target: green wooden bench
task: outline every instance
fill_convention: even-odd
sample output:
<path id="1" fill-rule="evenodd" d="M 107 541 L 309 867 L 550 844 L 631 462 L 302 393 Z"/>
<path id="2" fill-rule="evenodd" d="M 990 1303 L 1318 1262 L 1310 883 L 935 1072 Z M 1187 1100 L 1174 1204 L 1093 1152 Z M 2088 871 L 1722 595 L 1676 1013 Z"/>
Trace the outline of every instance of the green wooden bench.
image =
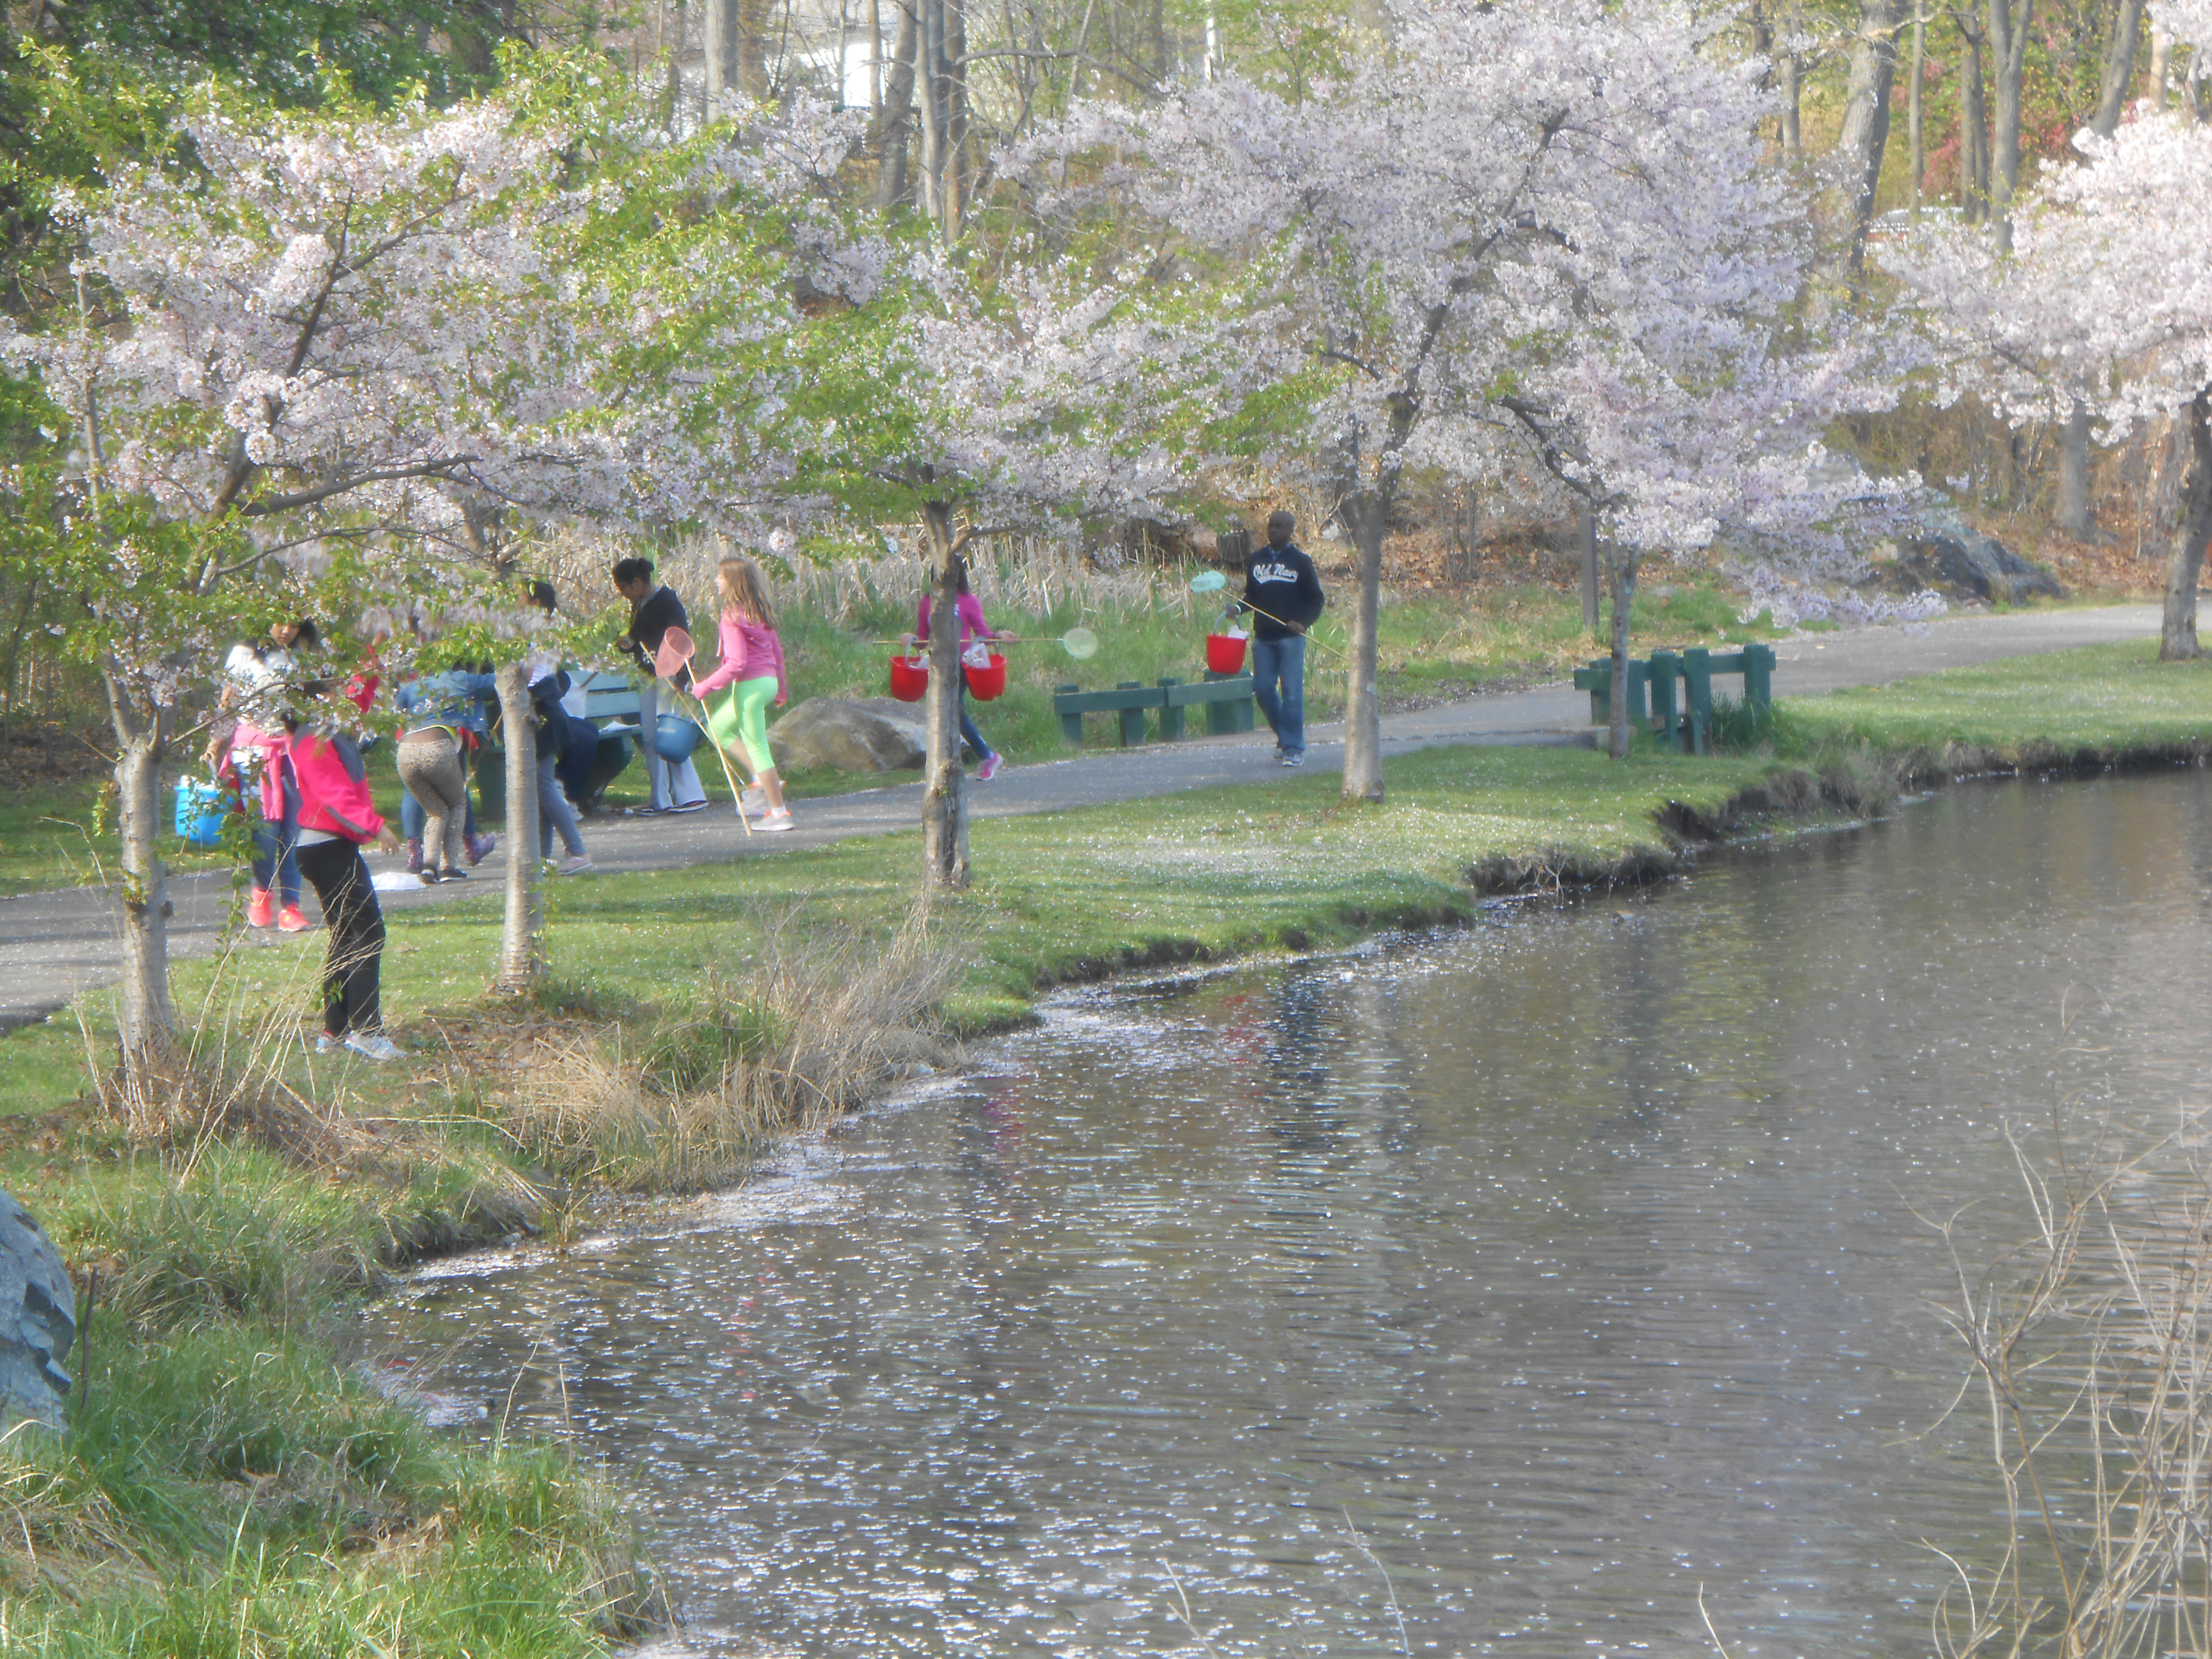
<path id="1" fill-rule="evenodd" d="M 1186 711 L 1201 704 L 1206 710 L 1209 735 L 1248 732 L 1255 727 L 1250 674 L 1216 675 L 1209 672 L 1203 682 L 1186 683 L 1176 678 L 1164 678 L 1152 686 L 1128 681 L 1110 690 L 1085 692 L 1077 684 L 1058 687 L 1054 701 L 1054 713 L 1061 718 L 1066 742 L 1079 747 L 1082 741 L 1082 716 L 1087 712 L 1117 714 L 1120 741 L 1126 747 L 1146 741 L 1146 710 L 1159 710 L 1158 730 L 1161 740 L 1180 740 L 1187 737 Z"/>
<path id="2" fill-rule="evenodd" d="M 1646 662 L 1631 659 L 1627 664 L 1628 716 L 1632 723 L 1678 742 L 1685 751 L 1701 755 L 1710 751 L 1712 721 L 1712 678 L 1716 673 L 1741 676 L 1743 704 L 1761 711 L 1771 706 L 1771 677 L 1778 659 L 1771 647 L 1753 642 L 1735 652 L 1717 653 L 1700 647 L 1681 652 L 1656 651 Z M 1592 725 L 1606 725 L 1610 720 L 1611 660 L 1601 658 L 1574 672 L 1573 685 L 1590 693 Z M 1684 693 L 1678 704 L 1677 681 Z"/>

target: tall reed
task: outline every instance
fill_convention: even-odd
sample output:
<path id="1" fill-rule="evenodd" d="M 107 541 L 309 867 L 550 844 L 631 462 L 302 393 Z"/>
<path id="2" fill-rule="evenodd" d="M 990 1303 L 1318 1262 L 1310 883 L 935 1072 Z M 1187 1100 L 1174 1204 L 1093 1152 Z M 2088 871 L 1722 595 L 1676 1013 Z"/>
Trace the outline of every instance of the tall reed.
<path id="1" fill-rule="evenodd" d="M 851 1109 L 901 1067 L 937 1054 L 934 1012 L 959 975 L 963 957 L 927 911 L 918 907 L 889 940 L 791 912 L 767 919 L 757 932 L 768 941 L 763 957 L 738 979 L 709 976 L 637 1039 L 617 1027 L 599 1036 L 541 1040 L 509 1109 L 506 1125 L 517 1140 L 554 1165 L 629 1190 L 689 1190 L 730 1177 L 770 1134 L 819 1122 Z"/>
<path id="2" fill-rule="evenodd" d="M 1957 1294 L 1942 1315 L 1964 1346 L 1969 1366 L 1962 1401 L 1972 1404 L 2005 1499 L 1997 1559 L 1969 1564 L 1939 1549 L 1957 1578 L 1933 1613 L 1934 1647 L 1946 1659 L 1999 1655 L 2124 1659 L 2212 1653 L 2212 1167 L 2206 1159 L 2208 1116 L 2198 1112 L 2148 1145 L 2135 1146 L 2110 1119 L 2075 1125 L 2060 1115 L 2039 1132 L 2014 1123 L 2005 1132 L 2033 1222 L 2030 1235 L 1976 1271 L 1958 1256 L 1956 1217 L 1940 1224 L 1954 1245 Z"/>

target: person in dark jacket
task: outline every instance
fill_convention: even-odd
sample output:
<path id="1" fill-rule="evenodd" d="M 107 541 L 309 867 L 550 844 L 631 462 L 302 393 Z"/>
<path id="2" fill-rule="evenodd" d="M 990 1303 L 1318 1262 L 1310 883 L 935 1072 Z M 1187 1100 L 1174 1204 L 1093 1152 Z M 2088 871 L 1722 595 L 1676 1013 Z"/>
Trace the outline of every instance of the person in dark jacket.
<path id="1" fill-rule="evenodd" d="M 1255 617 L 1252 656 L 1255 700 L 1277 737 L 1280 764 L 1290 769 L 1302 765 L 1304 751 L 1303 695 L 1305 635 L 1327 603 L 1311 557 L 1291 543 L 1296 520 L 1291 514 L 1278 509 L 1268 518 L 1268 544 L 1249 555 L 1244 597 L 1229 608 L 1230 616 L 1249 610 Z"/>
<path id="2" fill-rule="evenodd" d="M 640 690 L 641 744 L 651 792 L 649 805 L 632 810 L 636 817 L 667 812 L 684 813 L 703 810 L 707 800 L 691 761 L 668 762 L 657 754 L 653 741 L 659 712 L 658 686 L 653 658 L 671 627 L 689 631 L 688 617 L 681 600 L 669 587 L 655 583 L 652 562 L 634 556 L 617 561 L 611 570 L 616 590 L 632 605 L 631 627 L 618 642 L 643 671 L 647 679 Z M 687 668 L 677 676 L 678 687 L 688 690 L 691 680 Z"/>

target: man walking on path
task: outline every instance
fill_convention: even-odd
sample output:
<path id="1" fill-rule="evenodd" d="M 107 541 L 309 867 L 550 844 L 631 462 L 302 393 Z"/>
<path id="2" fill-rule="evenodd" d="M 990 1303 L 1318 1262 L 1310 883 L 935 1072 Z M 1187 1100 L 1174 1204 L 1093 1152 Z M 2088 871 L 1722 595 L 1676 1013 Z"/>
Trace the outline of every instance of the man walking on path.
<path id="1" fill-rule="evenodd" d="M 611 570 L 616 588 L 634 608 L 630 629 L 619 642 L 630 653 L 647 677 L 640 693 L 641 745 L 651 793 L 649 806 L 633 810 L 635 816 L 694 812 L 706 806 L 705 794 L 690 760 L 671 762 L 660 758 L 655 742 L 659 707 L 653 658 L 670 627 L 689 630 L 687 613 L 680 599 L 669 587 L 653 582 L 653 565 L 647 559 L 631 557 L 617 561 Z M 680 671 L 677 684 L 688 690 L 691 680 L 688 668 Z"/>
<path id="2" fill-rule="evenodd" d="M 1310 556 L 1291 543 L 1296 519 L 1287 511 L 1277 510 L 1267 520 L 1268 544 L 1249 556 L 1245 595 L 1230 611 L 1249 611 L 1254 613 L 1253 678 L 1255 699 L 1276 736 L 1282 766 L 1291 769 L 1302 765 L 1305 748 L 1303 689 L 1306 630 L 1320 616 L 1326 601 Z"/>

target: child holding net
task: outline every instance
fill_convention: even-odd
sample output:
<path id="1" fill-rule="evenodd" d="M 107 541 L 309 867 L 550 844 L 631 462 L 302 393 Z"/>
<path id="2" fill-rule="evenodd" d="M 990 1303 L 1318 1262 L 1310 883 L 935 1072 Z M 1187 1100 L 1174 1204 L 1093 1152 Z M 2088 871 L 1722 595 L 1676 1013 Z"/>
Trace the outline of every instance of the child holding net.
<path id="1" fill-rule="evenodd" d="M 710 737 L 726 752 L 750 764 L 766 801 L 755 827 L 763 831 L 787 831 L 793 827 L 768 739 L 766 709 L 786 703 L 788 695 L 783 653 L 764 577 L 750 557 L 732 556 L 720 561 L 715 582 L 720 605 L 718 632 L 720 662 L 714 671 L 696 683 L 695 693 L 707 710 Z M 731 694 L 717 706 L 708 700 L 726 687 Z"/>

